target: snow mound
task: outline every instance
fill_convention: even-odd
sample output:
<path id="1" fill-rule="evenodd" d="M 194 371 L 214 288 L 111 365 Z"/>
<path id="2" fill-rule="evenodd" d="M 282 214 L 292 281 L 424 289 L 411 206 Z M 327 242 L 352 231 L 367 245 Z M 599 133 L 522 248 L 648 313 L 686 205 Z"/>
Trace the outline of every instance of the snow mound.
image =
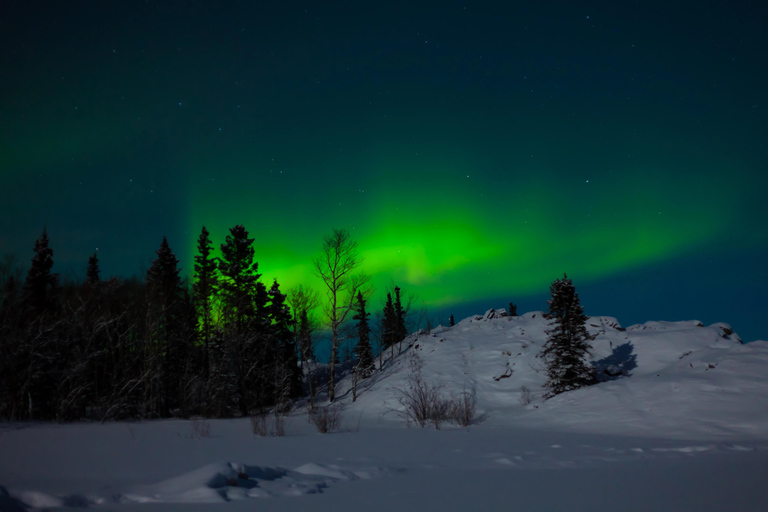
<path id="1" fill-rule="evenodd" d="M 478 421 L 494 427 L 511 425 L 581 432 L 676 438 L 724 438 L 736 434 L 749 437 L 765 437 L 768 433 L 768 373 L 768 342 L 758 341 L 745 345 L 728 324 L 718 323 L 706 327 L 697 320 L 676 322 L 655 321 L 623 328 L 615 317 L 603 316 L 588 317 L 587 330 L 596 337 L 592 342 L 591 361 L 601 382 L 597 385 L 562 394 L 544 402 L 545 365 L 538 356 L 547 338 L 548 322 L 541 310 L 507 317 L 505 311 L 491 309 L 483 315 L 470 316 L 451 327 L 440 326 L 430 332 L 411 335 L 395 351 L 395 357 L 388 351 L 381 371 L 358 385 L 358 399 L 351 403 L 351 378 L 341 380 L 338 393 L 350 407 L 352 415 L 376 416 L 381 423 L 402 424 L 400 392 L 409 386 L 409 359 L 416 357 L 421 361 L 423 379 L 439 387 L 445 397 L 454 397 L 469 391 L 476 399 Z"/>
<path id="2" fill-rule="evenodd" d="M 348 481 L 363 478 L 368 479 L 384 471 L 380 468 L 346 468 L 336 465 L 326 465 L 315 463 L 307 463 L 293 470 L 289 470 L 278 467 L 251 466 L 229 462 L 220 462 L 207 465 L 176 477 L 151 485 L 137 487 L 121 495 L 117 501 L 124 502 L 147 503 L 215 503 L 256 498 L 283 496 L 294 496 L 321 493 L 328 487 L 338 481 Z M 38 499 L 39 506 L 56 506 L 53 502 L 43 502 Z M 32 504 L 31 500 L 21 497 L 27 503 Z"/>

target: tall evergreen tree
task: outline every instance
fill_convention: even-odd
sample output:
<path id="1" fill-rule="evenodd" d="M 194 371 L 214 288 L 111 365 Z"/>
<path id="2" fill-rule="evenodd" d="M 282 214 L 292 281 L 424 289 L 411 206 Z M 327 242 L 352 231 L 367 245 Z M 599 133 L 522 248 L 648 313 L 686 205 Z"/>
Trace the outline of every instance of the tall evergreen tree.
<path id="1" fill-rule="evenodd" d="M 455 323 L 454 316 L 451 314 L 449 318 L 449 326 L 452 327 L 456 324 Z"/>
<path id="2" fill-rule="evenodd" d="M 397 333 L 397 320 L 393 303 L 391 293 L 387 293 L 387 300 L 383 309 L 383 313 L 381 323 L 381 332 L 382 350 L 391 349 L 391 358 L 394 359 L 394 346 L 397 341 L 396 339 Z"/>
<path id="3" fill-rule="evenodd" d="M 570 279 L 564 273 L 564 277 L 553 282 L 550 288 L 551 298 L 548 302 L 549 308 L 547 314 L 549 321 L 548 338 L 539 355 L 546 362 L 548 379 L 544 386 L 550 390 L 544 397 L 549 398 L 558 394 L 593 384 L 595 380 L 594 368 L 589 365 L 585 359 L 592 347 L 589 343 L 593 338 L 587 331 L 586 326 L 587 317 L 584 313 L 577 293 Z"/>
<path id="4" fill-rule="evenodd" d="M 195 262 L 194 269 L 193 299 L 198 319 L 198 334 L 204 345 L 203 358 L 203 379 L 207 382 L 210 372 L 210 341 L 213 330 L 213 301 L 218 290 L 217 273 L 217 260 L 211 256 L 212 248 L 208 230 L 203 226 L 197 244 L 198 254 L 194 258 Z"/>
<path id="5" fill-rule="evenodd" d="M 395 331 L 394 340 L 398 343 L 402 342 L 408 335 L 407 328 L 405 322 L 405 312 L 401 303 L 400 290 L 396 285 L 394 289 L 395 293 L 394 309 Z"/>
<path id="6" fill-rule="evenodd" d="M 368 318 L 371 314 L 366 312 L 365 306 L 366 302 L 361 292 L 358 291 L 356 313 L 352 318 L 358 321 L 357 328 L 358 341 L 355 350 L 358 360 L 355 370 L 361 378 L 367 378 L 375 369 L 374 360 L 370 342 L 370 328 L 368 322 Z"/>
<path id="7" fill-rule="evenodd" d="M 250 409 L 271 400 L 273 396 L 270 386 L 273 382 L 270 373 L 274 367 L 274 353 L 266 343 L 269 323 L 266 307 L 269 298 L 265 286 L 257 280 L 262 276 L 257 273 L 258 263 L 254 261 L 253 239 L 248 237 L 248 233 L 242 224 L 231 228 L 221 248 L 221 257 L 218 263 L 220 274 L 220 297 L 222 308 L 222 326 L 224 331 L 225 343 L 229 344 L 234 361 L 240 412 L 244 415 L 248 414 Z"/>
<path id="8" fill-rule="evenodd" d="M 51 272 L 53 265 L 53 251 L 49 246 L 49 240 L 45 228 L 41 236 L 35 241 L 34 255 L 23 286 L 18 333 L 20 371 L 14 372 L 19 384 L 17 388 L 22 407 L 28 402 L 26 418 L 50 419 L 55 417 L 57 388 L 66 365 L 60 353 L 70 341 L 69 336 L 64 335 L 63 328 L 64 323 L 59 320 L 55 295 L 58 290 L 58 275 Z"/>
<path id="9" fill-rule="evenodd" d="M 100 273 L 98 257 L 98 253 L 95 252 L 92 256 L 89 257 L 87 269 L 86 274 L 86 283 L 90 285 L 94 285 L 100 281 Z"/>
<path id="10" fill-rule="evenodd" d="M 58 275 L 51 272 L 53 264 L 53 251 L 49 246 L 49 241 L 45 227 L 42 234 L 36 241 L 34 248 L 34 256 L 24 284 L 23 294 L 25 304 L 31 309 L 33 313 L 38 314 L 52 306 L 50 295 L 58 283 Z"/>
<path id="11" fill-rule="evenodd" d="M 182 358 L 188 355 L 187 318 L 185 314 L 185 299 L 178 267 L 179 260 L 175 256 L 164 236 L 160 248 L 156 251 L 157 257 L 148 268 L 146 281 L 148 294 L 150 346 L 148 352 L 150 358 L 148 362 L 151 368 L 148 394 L 150 410 L 163 416 L 169 416 L 171 407 L 180 406 L 181 398 L 180 384 L 182 379 L 183 367 Z"/>
<path id="12" fill-rule="evenodd" d="M 268 293 L 270 301 L 268 308 L 269 318 L 271 322 L 270 328 L 273 338 L 274 349 L 277 353 L 275 371 L 276 397 L 275 402 L 284 407 L 288 399 L 298 397 L 301 393 L 301 370 L 298 363 L 298 353 L 292 328 L 293 320 L 290 310 L 286 303 L 287 295 L 281 293 L 276 279 Z"/>
<path id="13" fill-rule="evenodd" d="M 238 225 L 230 229 L 230 233 L 221 246 L 221 257 L 217 264 L 221 275 L 220 289 L 225 325 L 230 329 L 240 332 L 247 330 L 256 313 L 254 299 L 257 294 L 257 284 L 261 275 L 257 273 L 258 265 L 254 260 L 253 238 L 248 238 L 248 233 L 243 225 Z"/>

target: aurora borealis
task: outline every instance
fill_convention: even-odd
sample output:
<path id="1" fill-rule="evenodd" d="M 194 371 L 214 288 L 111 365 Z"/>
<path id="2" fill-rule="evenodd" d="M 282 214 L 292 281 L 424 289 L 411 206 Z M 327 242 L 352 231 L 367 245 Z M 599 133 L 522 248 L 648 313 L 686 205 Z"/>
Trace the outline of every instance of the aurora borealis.
<path id="1" fill-rule="evenodd" d="M 0 84 L 0 247 L 26 266 L 35 237 L 47 226 L 58 273 L 82 276 L 88 258 L 97 248 L 104 275 L 133 275 L 148 266 L 164 234 L 188 273 L 202 224 L 218 246 L 234 224 L 243 224 L 255 240 L 256 258 L 265 281 L 277 278 L 284 289 L 300 283 L 315 286 L 311 262 L 331 228 L 347 228 L 357 242 L 381 298 L 390 281 L 417 295 L 439 322 L 452 313 L 459 317 L 516 302 L 522 310 L 544 309 L 549 283 L 567 271 L 579 290 L 586 314 L 616 316 L 623 325 L 650 320 L 726 321 L 747 340 L 768 338 L 768 151 L 766 10 L 757 3 L 645 2 L 190 2 L 58 2 L 26 1 L 3 5 L 0 59 L 4 78 Z"/>

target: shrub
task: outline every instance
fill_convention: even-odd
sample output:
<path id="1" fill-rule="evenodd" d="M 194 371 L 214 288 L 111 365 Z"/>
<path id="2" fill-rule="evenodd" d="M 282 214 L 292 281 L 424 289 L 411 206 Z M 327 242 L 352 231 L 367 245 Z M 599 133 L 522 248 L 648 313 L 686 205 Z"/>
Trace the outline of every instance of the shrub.
<path id="1" fill-rule="evenodd" d="M 338 430 L 341 426 L 342 414 L 342 407 L 339 405 L 330 405 L 332 406 L 321 407 L 317 407 L 310 411 L 310 420 L 316 427 L 319 433 L 326 433 Z"/>
<path id="2" fill-rule="evenodd" d="M 476 413 L 476 398 L 474 393 L 470 392 L 465 389 L 460 395 L 451 401 L 450 412 L 449 412 L 451 420 L 461 426 L 466 427 L 470 425 L 474 422 Z"/>
<path id="3" fill-rule="evenodd" d="M 525 386 L 521 386 L 521 393 L 519 398 L 519 402 L 522 406 L 526 406 L 530 404 L 531 400 L 530 394 L 530 390 Z"/>
<path id="4" fill-rule="evenodd" d="M 276 411 L 273 415 L 272 415 L 267 412 L 261 412 L 250 416 L 250 420 L 253 434 L 261 437 L 272 436 L 281 437 L 285 435 L 287 424 L 286 415 Z"/>
<path id="5" fill-rule="evenodd" d="M 423 364 L 417 353 L 413 353 L 410 357 L 408 363 L 409 368 L 408 385 L 407 389 L 395 389 L 396 399 L 402 408 L 398 413 L 408 424 L 415 423 L 423 428 L 430 421 L 438 431 L 442 423 L 446 421 L 451 421 L 463 426 L 468 426 L 474 421 L 476 401 L 474 394 L 465 390 L 457 397 L 449 399 L 442 394 L 442 385 L 426 382 L 423 378 L 421 372 Z"/>
<path id="6" fill-rule="evenodd" d="M 210 435 L 210 426 L 209 422 L 205 419 L 197 418 L 192 421 L 192 429 L 195 436 L 199 438 L 208 438 Z"/>

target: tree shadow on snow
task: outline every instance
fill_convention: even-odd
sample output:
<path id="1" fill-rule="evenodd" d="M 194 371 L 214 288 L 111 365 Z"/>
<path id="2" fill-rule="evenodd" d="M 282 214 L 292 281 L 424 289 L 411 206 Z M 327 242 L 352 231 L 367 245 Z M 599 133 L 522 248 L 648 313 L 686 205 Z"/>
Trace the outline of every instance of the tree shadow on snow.
<path id="1" fill-rule="evenodd" d="M 637 357 L 634 353 L 634 347 L 630 341 L 621 345 L 614 347 L 612 354 L 600 360 L 591 363 L 595 369 L 597 378 L 599 382 L 611 381 L 623 377 L 631 376 L 630 372 L 637 367 Z"/>

